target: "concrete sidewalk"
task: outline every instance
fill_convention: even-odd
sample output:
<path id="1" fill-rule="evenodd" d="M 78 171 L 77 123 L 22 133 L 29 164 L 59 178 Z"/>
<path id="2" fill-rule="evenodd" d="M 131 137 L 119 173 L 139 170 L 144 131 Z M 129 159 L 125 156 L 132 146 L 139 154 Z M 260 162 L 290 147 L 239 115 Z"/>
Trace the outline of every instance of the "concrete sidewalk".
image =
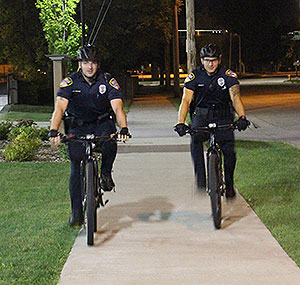
<path id="1" fill-rule="evenodd" d="M 106 208 L 98 210 L 98 231 L 95 235 L 95 247 L 87 247 L 84 229 L 79 235 L 62 271 L 59 284 L 269 284 L 300 284 L 300 270 L 284 251 L 240 195 L 231 203 L 224 202 L 223 222 L 221 230 L 215 230 L 212 222 L 209 196 L 196 194 L 194 189 L 192 165 L 189 152 L 189 137 L 180 138 L 171 130 L 177 119 L 177 111 L 165 97 L 158 96 L 142 97 L 135 100 L 128 117 L 129 125 L 133 138 L 128 144 L 120 146 L 114 169 L 114 176 L 117 186 L 117 193 L 107 193 L 106 197 L 111 199 Z"/>

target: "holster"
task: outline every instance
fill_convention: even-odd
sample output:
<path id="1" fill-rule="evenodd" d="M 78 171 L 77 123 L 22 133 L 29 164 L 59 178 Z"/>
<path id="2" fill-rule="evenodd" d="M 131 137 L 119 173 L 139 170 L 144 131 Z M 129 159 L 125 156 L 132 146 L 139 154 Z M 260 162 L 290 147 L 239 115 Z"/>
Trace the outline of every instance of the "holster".
<path id="1" fill-rule="evenodd" d="M 88 122 L 81 119 L 77 118 L 73 116 L 68 115 L 64 114 L 63 119 L 65 127 L 65 133 L 67 133 L 69 129 L 80 127 L 84 126 L 85 124 L 100 123 L 110 119 L 112 119 L 111 114 L 109 113 L 106 113 L 99 115 L 95 121 Z"/>

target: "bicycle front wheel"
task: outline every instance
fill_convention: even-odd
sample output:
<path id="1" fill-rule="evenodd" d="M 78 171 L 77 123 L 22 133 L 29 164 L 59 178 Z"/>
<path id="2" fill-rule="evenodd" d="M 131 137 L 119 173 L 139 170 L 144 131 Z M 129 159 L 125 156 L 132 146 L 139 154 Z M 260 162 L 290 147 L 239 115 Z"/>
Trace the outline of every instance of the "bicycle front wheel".
<path id="1" fill-rule="evenodd" d="M 92 161 L 88 161 L 86 164 L 86 187 L 87 203 L 86 207 L 87 225 L 86 229 L 87 239 L 87 244 L 89 245 L 93 245 L 94 243 L 95 218 L 96 205 L 95 200 L 95 191 L 94 187 L 95 185 L 94 180 L 95 182 L 94 171 L 94 166 Z"/>
<path id="2" fill-rule="evenodd" d="M 221 197 L 220 187 L 219 158 L 217 154 L 216 153 L 212 153 L 209 157 L 208 166 L 208 187 L 210 196 L 214 225 L 216 229 L 220 229 L 221 227 L 221 214 L 222 210 Z"/>

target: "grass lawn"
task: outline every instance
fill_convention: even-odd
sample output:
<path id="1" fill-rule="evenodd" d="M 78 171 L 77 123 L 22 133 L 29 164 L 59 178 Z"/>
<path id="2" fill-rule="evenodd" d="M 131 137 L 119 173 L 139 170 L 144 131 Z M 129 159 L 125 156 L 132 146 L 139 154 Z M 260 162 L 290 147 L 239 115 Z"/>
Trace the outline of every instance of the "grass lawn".
<path id="1" fill-rule="evenodd" d="M 51 118 L 53 110 L 53 106 L 44 106 L 22 105 L 11 105 L 10 110 L 10 111 L 1 115 L 0 114 L 0 119 L 3 120 L 7 120 L 16 121 L 22 119 L 30 119 L 36 122 L 49 122 Z M 126 100 L 126 99 L 122 102 L 124 102 L 124 109 L 127 114 L 129 111 L 130 106 L 132 102 L 131 100 Z"/>
<path id="2" fill-rule="evenodd" d="M 12 163 L 0 162 L 0 169 L 1 184 L 0 229 L 0 284 L 57 284 L 61 270 L 67 258 L 79 229 L 74 229 L 68 226 L 67 222 L 70 212 L 70 206 L 68 190 L 69 163 L 36 163 L 32 162 L 20 163 Z"/>
<path id="3" fill-rule="evenodd" d="M 240 192 L 281 245 L 288 254 L 300 267 L 300 213 L 299 209 L 300 201 L 300 150 L 285 143 L 244 141 L 237 142 L 237 155 L 238 157 L 235 178 L 236 185 Z"/>
<path id="4" fill-rule="evenodd" d="M 69 163 L 57 163 L 49 162 L 37 163 L 33 162 L 17 163 L 0 162 L 1 187 L 0 226 L 0 284 L 57 284 L 61 271 L 70 251 L 78 231 L 68 226 L 67 222 L 70 212 L 70 206 L 68 190 Z M 237 167 L 235 179 L 238 189 L 285 250 L 295 261 L 300 267 L 300 216 L 299 212 L 300 196 L 300 150 L 283 143 L 238 141 L 236 149 L 238 157 Z"/>
<path id="5" fill-rule="evenodd" d="M 11 105 L 10 110 L 10 111 L 1 115 L 0 119 L 3 120 L 9 120 L 16 121 L 20 119 L 30 119 L 36 122 L 50 121 L 53 110 L 53 106 L 44 106 L 22 105 Z"/>

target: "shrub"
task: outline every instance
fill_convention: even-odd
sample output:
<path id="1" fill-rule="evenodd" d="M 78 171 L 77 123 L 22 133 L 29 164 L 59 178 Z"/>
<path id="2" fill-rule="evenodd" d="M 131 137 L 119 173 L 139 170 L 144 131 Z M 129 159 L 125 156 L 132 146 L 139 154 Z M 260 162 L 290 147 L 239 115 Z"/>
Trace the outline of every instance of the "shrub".
<path id="1" fill-rule="evenodd" d="M 10 132 L 11 129 L 13 124 L 12 123 L 11 121 L 2 121 L 4 122 L 0 122 L 0 140 L 6 140 L 9 132 Z"/>
<path id="2" fill-rule="evenodd" d="M 7 136 L 7 139 L 12 140 L 18 136 L 21 132 L 25 132 L 27 134 L 31 137 L 35 137 L 39 138 L 44 141 L 48 140 L 48 138 L 49 128 L 39 128 L 36 126 L 23 126 L 19 127 L 15 126 L 14 128 L 13 126 Z"/>
<path id="3" fill-rule="evenodd" d="M 37 137 L 33 137 L 25 131 L 21 131 L 21 133 L 17 135 L 17 137 L 13 139 L 12 143 L 8 145 L 7 145 L 3 151 L 3 155 L 6 161 L 28 161 L 33 160 L 35 154 L 38 150 L 42 143 L 41 139 Z"/>
<path id="4" fill-rule="evenodd" d="M 19 134 L 24 133 L 30 138 L 39 138 L 40 136 L 40 130 L 35 126 L 25 126 L 17 127 L 17 126 L 12 128 L 8 135 L 8 139 L 11 140 L 15 139 Z"/>
<path id="5" fill-rule="evenodd" d="M 48 139 L 48 134 L 50 130 L 49 126 L 48 128 L 40 128 L 39 131 L 39 138 L 44 141 L 47 141 Z"/>
<path id="6" fill-rule="evenodd" d="M 16 127 L 30 127 L 36 125 L 38 125 L 31 119 L 21 119 L 17 121 Z"/>

